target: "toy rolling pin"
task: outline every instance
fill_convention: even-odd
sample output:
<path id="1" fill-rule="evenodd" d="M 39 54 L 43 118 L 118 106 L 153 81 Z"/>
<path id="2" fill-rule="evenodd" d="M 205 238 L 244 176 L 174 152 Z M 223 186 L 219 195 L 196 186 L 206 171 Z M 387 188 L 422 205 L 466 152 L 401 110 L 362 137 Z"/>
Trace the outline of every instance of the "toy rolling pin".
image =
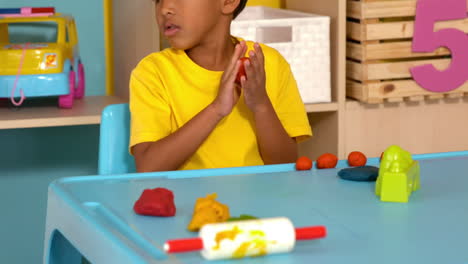
<path id="1" fill-rule="evenodd" d="M 307 240 L 323 238 L 326 236 L 326 228 L 322 226 L 295 228 L 292 223 L 288 218 L 281 217 L 275 218 L 242 221 L 211 224 L 204 225 L 199 232 L 199 238 L 172 240 L 166 242 L 164 248 L 167 253 L 180 253 L 192 251 L 201 251 L 201 254 L 205 259 L 212 260 L 233 258 L 256 257 L 269 254 L 284 253 L 292 251 L 294 247 L 296 240 Z"/>

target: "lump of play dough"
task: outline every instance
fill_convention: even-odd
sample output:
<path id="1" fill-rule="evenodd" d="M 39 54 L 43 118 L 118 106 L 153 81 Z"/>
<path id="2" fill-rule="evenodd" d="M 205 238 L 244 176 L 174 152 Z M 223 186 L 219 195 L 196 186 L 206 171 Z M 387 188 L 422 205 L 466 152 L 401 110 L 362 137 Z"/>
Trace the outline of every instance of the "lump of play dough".
<path id="1" fill-rule="evenodd" d="M 249 215 L 243 214 L 238 217 L 232 217 L 227 220 L 227 222 L 237 221 L 241 221 L 250 220 L 258 219 L 257 217 Z"/>
<path id="2" fill-rule="evenodd" d="M 195 205 L 193 214 L 192 219 L 187 228 L 191 231 L 198 231 L 203 225 L 213 223 L 225 222 L 230 218 L 229 210 L 229 206 L 222 204 L 215 200 L 218 194 L 214 193 L 202 198 L 198 198 Z"/>
<path id="3" fill-rule="evenodd" d="M 376 181 L 379 172 L 379 168 L 372 166 L 362 166 L 360 167 L 356 167 L 343 169 L 338 172 L 338 176 L 342 178 L 343 179 L 353 181 Z"/>
<path id="4" fill-rule="evenodd" d="M 326 153 L 322 155 L 317 159 L 316 165 L 318 169 L 326 169 L 335 168 L 337 164 L 338 160 L 337 156 L 333 155 L 335 154 L 328 153 Z"/>
<path id="5" fill-rule="evenodd" d="M 357 151 L 352 151 L 348 156 L 348 165 L 354 167 L 361 167 L 366 165 L 367 161 L 367 157 L 361 152 Z"/>
<path id="6" fill-rule="evenodd" d="M 296 170 L 309 170 L 311 169 L 313 164 L 312 160 L 311 160 L 307 157 L 306 156 L 302 156 L 296 160 Z"/>
<path id="7" fill-rule="evenodd" d="M 135 203 L 133 208 L 136 213 L 141 215 L 160 216 L 168 217 L 169 216 L 174 216 L 176 212 L 176 208 L 174 202 L 174 197 L 173 192 L 167 189 L 163 188 L 157 188 L 153 189 L 145 189 L 138 200 Z"/>

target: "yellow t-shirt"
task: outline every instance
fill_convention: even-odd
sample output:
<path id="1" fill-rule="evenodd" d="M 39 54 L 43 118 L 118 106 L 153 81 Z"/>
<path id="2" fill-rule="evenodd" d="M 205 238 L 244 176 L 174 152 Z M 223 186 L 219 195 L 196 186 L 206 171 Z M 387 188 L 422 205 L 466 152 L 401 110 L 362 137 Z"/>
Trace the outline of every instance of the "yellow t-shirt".
<path id="1" fill-rule="evenodd" d="M 170 48 L 150 55 L 143 59 L 131 74 L 130 87 L 131 132 L 130 141 L 130 147 L 143 142 L 153 142 L 161 139 L 176 131 L 212 102 L 216 98 L 223 71 L 211 71 L 201 67 L 191 60 L 184 51 Z M 195 169 L 251 166 L 264 164 L 259 152 L 255 132 L 253 115 L 241 97 L 231 113 L 220 122 L 210 135 L 194 154 L 180 169 Z M 312 134 L 305 109 L 288 63 L 275 49 L 262 45 L 265 56 L 266 86 L 267 92 L 274 108 L 282 124 L 289 135 L 298 140 L 303 140 Z M 249 50 L 253 49 L 253 42 L 247 42 Z"/>

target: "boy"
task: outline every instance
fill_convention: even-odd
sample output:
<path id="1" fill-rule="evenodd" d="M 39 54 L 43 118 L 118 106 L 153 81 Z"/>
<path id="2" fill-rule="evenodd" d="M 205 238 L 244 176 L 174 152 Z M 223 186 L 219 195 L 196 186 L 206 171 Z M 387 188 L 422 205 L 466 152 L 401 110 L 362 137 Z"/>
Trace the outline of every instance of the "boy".
<path id="1" fill-rule="evenodd" d="M 297 158 L 297 142 L 311 136 L 310 125 L 294 79 L 288 64 L 276 50 L 266 46 L 237 39 L 230 35 L 230 23 L 245 7 L 247 0 L 156 0 L 155 7 L 157 22 L 161 31 L 169 41 L 171 48 L 150 55 L 143 59 L 132 73 L 130 84 L 130 100 L 131 122 L 130 151 L 134 156 L 138 172 L 247 166 L 295 162 Z M 237 83 L 236 76 L 241 66 L 240 58 L 249 56 L 251 60 L 244 63 L 246 74 Z"/>

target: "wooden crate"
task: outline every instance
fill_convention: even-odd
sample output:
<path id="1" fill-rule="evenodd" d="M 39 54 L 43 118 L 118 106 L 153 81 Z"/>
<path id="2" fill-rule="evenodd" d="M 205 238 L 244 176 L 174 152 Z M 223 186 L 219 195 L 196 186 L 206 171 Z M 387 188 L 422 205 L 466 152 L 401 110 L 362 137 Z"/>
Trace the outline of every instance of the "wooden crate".
<path id="1" fill-rule="evenodd" d="M 415 66 L 429 63 L 440 69 L 446 68 L 451 62 L 449 49 L 441 48 L 431 53 L 412 53 L 412 41 L 414 26 L 414 19 L 417 0 L 347 0 L 347 96 L 366 103 L 399 102 L 406 100 L 413 101 L 420 101 L 426 98 L 437 99 L 446 97 L 457 98 L 468 94 L 468 82 L 458 89 L 444 94 L 430 92 L 422 88 L 413 80 L 409 69 Z M 437 22 L 434 30 L 445 28 L 455 28 L 468 33 L 468 19 Z"/>

